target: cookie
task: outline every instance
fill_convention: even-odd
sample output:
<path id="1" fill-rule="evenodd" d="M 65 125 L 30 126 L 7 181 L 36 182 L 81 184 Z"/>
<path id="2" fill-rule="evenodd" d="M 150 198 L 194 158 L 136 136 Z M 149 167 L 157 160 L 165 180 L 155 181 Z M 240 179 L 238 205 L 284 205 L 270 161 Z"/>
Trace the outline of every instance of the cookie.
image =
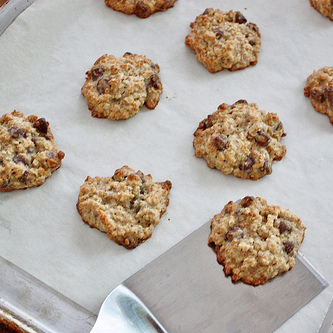
<path id="1" fill-rule="evenodd" d="M 145 56 L 134 54 L 127 52 L 121 57 L 116 57 L 112 55 L 104 55 L 99 58 L 91 69 L 86 74 L 86 80 L 81 90 L 88 103 L 88 107 L 92 112 L 92 116 L 99 118 L 107 118 L 115 120 L 127 119 L 133 116 L 139 112 L 140 108 L 144 105 L 149 109 L 154 109 L 158 104 L 163 88 L 159 74 L 160 70 L 158 64 L 155 64 Z"/>
<path id="2" fill-rule="evenodd" d="M 11 113 L 4 114 L 0 118 L 0 192 L 11 191 L 17 189 L 25 189 L 31 187 L 42 185 L 52 174 L 56 170 L 61 166 L 61 162 L 65 155 L 62 151 L 58 150 L 54 142 L 54 138 L 50 129 L 49 124 L 44 118 L 39 118 L 33 115 L 26 117 L 20 112 L 15 110 Z"/>
<path id="3" fill-rule="evenodd" d="M 277 206 L 272 206 L 267 204 L 266 200 L 259 197 L 246 196 L 240 201 L 235 203 L 231 201 L 227 203 L 219 214 L 215 215 L 211 222 L 211 232 L 209 236 L 209 243 L 215 251 L 217 255 L 217 261 L 224 266 L 224 271 L 227 276 L 230 275 L 233 281 L 241 280 L 242 282 L 253 285 L 260 285 L 280 274 L 289 270 L 294 266 L 296 254 L 304 238 L 305 230 L 306 229 L 299 218 L 288 210 Z"/>
<path id="4" fill-rule="evenodd" d="M 251 65 L 253 66 L 257 64 L 261 43 L 261 36 L 257 25 L 253 23 L 248 23 L 245 17 L 238 11 L 233 11 L 223 12 L 217 9 L 208 8 L 190 24 L 191 32 L 185 37 L 185 45 L 194 52 L 196 59 L 204 65 L 212 74 L 225 69 L 232 71 L 243 69 Z"/>
<path id="5" fill-rule="evenodd" d="M 307 79 L 307 84 L 304 90 L 304 96 L 310 97 L 312 105 L 316 111 L 324 114 L 328 116 L 333 125 L 333 67 L 327 67 L 327 66 L 313 72 Z"/>
<path id="6" fill-rule="evenodd" d="M 105 0 L 106 5 L 114 9 L 115 10 L 120 11 L 124 13 L 129 15 L 134 14 L 140 18 L 146 18 L 159 11 L 165 11 L 170 8 L 173 7 L 176 0 Z"/>
<path id="7" fill-rule="evenodd" d="M 332 22 L 333 20 L 333 0 L 310 0 L 310 5 L 318 11 L 324 16 L 329 18 Z"/>
<path id="8" fill-rule="evenodd" d="M 82 218 L 83 222 L 87 223 L 90 227 L 94 227 L 105 233 L 112 240 L 128 249 L 135 248 L 139 243 L 144 241 L 151 237 L 155 226 L 160 223 L 160 218 L 165 212 L 169 203 L 168 195 L 172 186 L 171 181 L 159 182 L 154 183 L 151 174 L 145 175 L 140 171 L 136 171 L 124 165 L 122 168 L 116 170 L 113 177 L 98 177 L 92 178 L 88 176 L 84 183 L 81 187 L 77 204 L 78 211 Z"/>
<path id="9" fill-rule="evenodd" d="M 266 175 L 271 174 L 273 161 L 282 159 L 286 153 L 286 147 L 280 143 L 281 137 L 286 135 L 282 124 L 276 113 L 267 113 L 263 110 L 260 111 L 256 103 L 249 104 L 244 100 L 240 100 L 232 105 L 224 103 L 219 106 L 216 112 L 210 115 L 200 123 L 194 134 L 193 144 L 196 157 L 203 157 L 206 161 L 209 167 L 218 169 L 224 174 L 232 174 L 239 178 L 256 180 Z"/>

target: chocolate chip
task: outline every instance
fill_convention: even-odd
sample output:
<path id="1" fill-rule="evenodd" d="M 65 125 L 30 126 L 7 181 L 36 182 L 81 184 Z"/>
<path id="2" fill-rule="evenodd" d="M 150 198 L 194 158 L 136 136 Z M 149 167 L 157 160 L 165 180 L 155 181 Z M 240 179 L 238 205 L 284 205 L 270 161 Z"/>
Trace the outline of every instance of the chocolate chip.
<path id="1" fill-rule="evenodd" d="M 292 252 L 294 248 L 294 246 L 295 246 L 293 241 L 287 241 L 283 243 L 284 247 L 284 251 L 288 254 Z"/>
<path id="2" fill-rule="evenodd" d="M 245 100 L 241 99 L 235 102 L 235 103 L 230 106 L 233 107 L 234 107 L 238 104 L 244 104 L 248 105 L 248 102 Z"/>
<path id="3" fill-rule="evenodd" d="M 26 137 L 26 133 L 24 129 L 17 126 L 13 126 L 9 128 L 8 131 L 12 137 L 13 138 L 15 139 L 21 136 L 25 138 Z"/>
<path id="4" fill-rule="evenodd" d="M 239 167 L 240 170 L 244 171 L 248 171 L 252 169 L 252 168 L 255 163 L 255 161 L 250 157 L 246 157 L 243 162 Z"/>
<path id="5" fill-rule="evenodd" d="M 279 225 L 279 230 L 280 234 L 284 233 L 286 231 L 291 231 L 293 229 L 291 225 L 287 222 L 282 220 Z"/>
<path id="6" fill-rule="evenodd" d="M 65 155 L 66 154 L 62 151 L 58 151 L 58 154 L 57 155 L 59 160 L 60 160 L 64 159 Z"/>
<path id="7" fill-rule="evenodd" d="M 275 129 L 275 131 L 279 131 L 282 130 L 283 132 L 283 126 L 282 122 L 279 122 Z"/>
<path id="8" fill-rule="evenodd" d="M 48 130 L 48 122 L 44 119 L 46 118 L 40 118 L 37 120 L 36 121 L 33 126 L 42 133 L 46 134 Z"/>
<path id="9" fill-rule="evenodd" d="M 266 147 L 268 144 L 270 140 L 270 138 L 269 134 L 261 130 L 257 132 L 257 136 L 255 137 L 255 141 L 261 146 Z"/>
<path id="10" fill-rule="evenodd" d="M 212 31 L 215 33 L 217 39 L 221 39 L 222 35 L 223 37 L 223 33 L 220 29 L 216 29 Z"/>
<path id="11" fill-rule="evenodd" d="M 138 17 L 143 18 L 147 18 L 145 17 L 149 16 L 150 10 L 150 8 L 148 4 L 144 1 L 140 1 L 136 4 L 135 9 L 135 13 Z"/>
<path id="12" fill-rule="evenodd" d="M 242 207 L 245 207 L 243 208 L 250 206 L 254 201 L 254 197 L 251 196 L 247 196 L 243 198 L 240 203 L 241 203 Z"/>
<path id="13" fill-rule="evenodd" d="M 229 240 L 231 240 L 235 238 L 236 238 L 240 239 L 244 237 L 244 233 L 242 229 L 238 227 L 235 227 L 231 229 L 226 233 L 226 238 Z"/>
<path id="14" fill-rule="evenodd" d="M 25 170 L 19 179 L 20 182 L 24 184 L 27 184 L 28 174 L 29 176 L 29 171 L 27 170 Z"/>
<path id="15" fill-rule="evenodd" d="M 150 79 L 150 84 L 156 89 L 162 89 L 162 84 L 160 78 L 157 74 L 153 74 Z"/>
<path id="16" fill-rule="evenodd" d="M 319 103 L 323 103 L 326 99 L 326 98 L 322 91 L 321 90 L 313 89 L 315 90 L 311 90 L 310 93 L 311 98 L 315 100 L 315 101 Z"/>
<path id="17" fill-rule="evenodd" d="M 124 247 L 128 249 L 132 249 L 136 247 L 137 247 L 139 241 L 137 239 L 130 237 L 129 238 L 125 238 L 124 243 L 121 243 Z"/>
<path id="18" fill-rule="evenodd" d="M 248 25 L 246 26 L 250 28 L 257 33 L 259 36 L 259 29 L 256 24 L 250 22 L 251 23 L 246 24 Z"/>
<path id="19" fill-rule="evenodd" d="M 265 171 L 265 174 L 270 174 L 272 173 L 272 169 L 271 164 L 268 159 L 265 159 L 264 163 L 261 169 L 264 173 Z"/>
<path id="20" fill-rule="evenodd" d="M 225 150 L 227 147 L 229 143 L 228 144 L 228 139 L 226 135 L 221 134 L 219 135 L 214 137 L 213 139 L 213 143 L 216 149 L 219 150 Z"/>
<path id="21" fill-rule="evenodd" d="M 26 165 L 29 163 L 27 161 L 23 156 L 16 154 L 12 159 L 14 163 L 19 164 L 17 163 L 22 163 Z"/>
<path id="22" fill-rule="evenodd" d="M 199 127 L 199 128 L 204 130 L 213 126 L 213 119 L 214 119 L 212 115 L 208 115 L 208 117 L 207 118 L 200 122 Z"/>
<path id="23" fill-rule="evenodd" d="M 243 24 L 247 22 L 247 20 L 240 12 L 236 12 L 235 18 L 235 22 L 241 24 Z"/>
<path id="24" fill-rule="evenodd" d="M 104 71 L 104 69 L 99 67 L 98 68 L 94 68 L 91 72 L 91 79 L 94 81 L 96 81 L 99 77 L 103 75 Z"/>
<path id="25" fill-rule="evenodd" d="M 279 225 L 279 230 L 280 234 L 284 233 L 287 229 L 287 224 L 283 221 L 281 221 Z"/>
<path id="26" fill-rule="evenodd" d="M 205 15 L 209 13 L 210 9 L 211 8 L 206 8 L 202 15 Z"/>
<path id="27" fill-rule="evenodd" d="M 109 91 L 110 90 L 109 79 L 100 79 L 97 83 L 96 87 L 97 91 L 101 94 L 104 94 L 108 88 Z"/>
<path id="28" fill-rule="evenodd" d="M 327 99 L 331 105 L 332 108 L 333 106 L 333 86 L 329 86 L 324 89 L 324 94 L 326 95 Z"/>
<path id="29" fill-rule="evenodd" d="M 135 203 L 137 199 L 136 197 L 135 197 L 131 199 L 130 204 L 130 209 L 134 209 L 135 207 Z"/>

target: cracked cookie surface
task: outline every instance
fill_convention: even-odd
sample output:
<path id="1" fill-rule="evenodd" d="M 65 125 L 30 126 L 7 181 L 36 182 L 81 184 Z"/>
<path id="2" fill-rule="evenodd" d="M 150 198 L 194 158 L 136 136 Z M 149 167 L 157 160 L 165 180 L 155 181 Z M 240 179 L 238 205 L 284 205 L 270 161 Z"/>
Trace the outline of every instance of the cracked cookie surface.
<path id="1" fill-rule="evenodd" d="M 310 0 L 310 5 L 323 15 L 324 17 L 328 17 L 332 22 L 333 20 L 333 0 Z"/>
<path id="2" fill-rule="evenodd" d="M 91 69 L 86 74 L 86 80 L 81 90 L 88 103 L 88 107 L 94 117 L 101 118 L 107 118 L 115 120 L 127 119 L 133 116 L 139 112 L 140 108 L 144 105 L 149 109 L 154 109 L 158 104 L 163 88 L 159 74 L 159 66 L 145 56 L 134 54 L 127 52 L 121 57 L 116 57 L 112 55 L 104 55 L 99 58 Z"/>
<path id="3" fill-rule="evenodd" d="M 80 188 L 80 190 L 77 206 L 78 211 L 82 218 L 83 222 L 87 223 L 90 227 L 94 227 L 107 234 L 110 239 L 123 246 L 129 249 L 135 248 L 139 243 L 144 241 L 151 237 L 155 226 L 160 223 L 160 218 L 165 212 L 169 203 L 168 196 L 172 186 L 171 181 L 159 182 L 154 183 L 151 174 L 145 175 L 140 171 L 135 171 L 127 166 L 121 168 L 116 170 L 112 177 L 88 177 Z"/>
<path id="4" fill-rule="evenodd" d="M 200 123 L 194 134 L 193 144 L 196 157 L 203 157 L 206 161 L 209 167 L 218 169 L 224 174 L 232 174 L 239 178 L 256 180 L 272 172 L 272 165 L 274 160 L 281 160 L 286 153 L 286 147 L 280 143 L 281 137 L 286 136 L 282 123 L 275 113 L 267 113 L 263 110 L 260 111 L 256 103 L 249 104 L 244 100 L 240 100 L 232 105 L 224 103 L 219 106 L 217 111 L 210 115 Z"/>
<path id="5" fill-rule="evenodd" d="M 65 155 L 62 151 L 58 150 L 54 142 L 54 139 L 48 123 L 44 118 L 39 118 L 33 115 L 26 117 L 20 112 L 16 111 L 2 115 L 0 119 L 0 189 L 1 192 L 11 191 L 17 189 L 25 189 L 31 187 L 42 185 L 52 174 L 56 170 L 61 166 L 61 162 Z"/>
<path id="6" fill-rule="evenodd" d="M 123 12 L 125 14 L 129 15 L 133 14 L 140 18 L 147 18 L 153 14 L 159 11 L 165 11 L 170 8 L 174 6 L 174 3 L 178 0 L 105 0 L 105 4 L 115 10 Z"/>
<path id="7" fill-rule="evenodd" d="M 202 15 L 197 16 L 196 20 L 190 24 L 191 32 L 185 37 L 185 45 L 193 51 L 197 60 L 203 64 L 211 73 L 214 73 L 226 69 L 233 71 L 246 68 L 251 65 L 253 66 L 257 64 L 261 43 L 261 36 L 257 25 L 253 23 L 248 23 L 245 17 L 238 11 L 233 11 L 223 12 L 218 9 L 207 8 Z"/>
<path id="8" fill-rule="evenodd" d="M 235 203 L 231 201 L 227 203 L 219 214 L 215 215 L 211 222 L 211 231 L 208 242 L 214 249 L 217 255 L 218 262 L 224 266 L 224 271 L 226 275 L 231 275 L 232 280 L 236 281 L 240 280 L 245 283 L 253 285 L 260 285 L 280 274 L 289 270 L 294 266 L 296 254 L 304 238 L 305 230 L 306 229 L 299 218 L 288 210 L 277 206 L 268 205 L 266 200 L 259 197 L 246 196 L 240 201 Z"/>
<path id="9" fill-rule="evenodd" d="M 304 89 L 304 96 L 310 97 L 312 105 L 316 111 L 328 116 L 331 123 L 333 124 L 333 67 L 326 66 L 314 72 L 307 78 L 307 83 Z"/>

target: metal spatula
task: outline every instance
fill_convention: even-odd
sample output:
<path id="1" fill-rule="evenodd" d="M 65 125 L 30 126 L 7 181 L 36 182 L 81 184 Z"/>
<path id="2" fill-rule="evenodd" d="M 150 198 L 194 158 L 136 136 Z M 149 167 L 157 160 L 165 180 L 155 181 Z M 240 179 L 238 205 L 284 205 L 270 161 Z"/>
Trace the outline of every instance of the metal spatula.
<path id="1" fill-rule="evenodd" d="M 225 277 L 221 266 L 216 262 L 216 257 L 211 248 L 206 244 L 210 230 L 210 221 L 204 225 L 125 281 L 110 293 L 101 308 L 92 333 L 109 332 L 209 332 L 272 332 L 312 299 L 328 286 L 328 282 L 318 273 L 299 252 L 294 268 L 290 271 L 267 282 L 263 285 L 255 287 L 241 283 L 232 283 L 230 278 Z"/>

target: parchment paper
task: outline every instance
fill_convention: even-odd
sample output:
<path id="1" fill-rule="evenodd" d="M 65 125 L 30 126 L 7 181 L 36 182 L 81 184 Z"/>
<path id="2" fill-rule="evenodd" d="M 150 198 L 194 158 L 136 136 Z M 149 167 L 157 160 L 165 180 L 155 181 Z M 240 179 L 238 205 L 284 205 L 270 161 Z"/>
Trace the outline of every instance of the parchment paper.
<path id="1" fill-rule="evenodd" d="M 58 147 L 66 153 L 62 167 L 40 187 L 0 194 L 0 255 L 4 257 L 96 314 L 103 300 L 114 287 L 220 212 L 227 202 L 248 195 L 260 196 L 272 204 L 287 208 L 300 217 L 307 228 L 301 251 L 329 282 L 333 283 L 332 248 L 333 226 L 331 209 L 332 201 L 333 127 L 327 117 L 314 111 L 309 99 L 303 95 L 306 79 L 316 69 L 333 65 L 333 23 L 316 11 L 304 0 L 250 0 L 201 1 L 178 0 L 173 8 L 144 20 L 117 12 L 105 6 L 103 0 L 38 0 L 21 14 L 0 38 L 0 109 L 2 114 L 16 109 L 27 115 L 32 114 L 48 119 Z M 213 112 L 224 102 L 231 104 L 240 99 L 256 102 L 262 110 L 278 113 L 288 135 L 282 141 L 288 148 L 283 161 L 273 163 L 273 173 L 258 181 L 242 180 L 208 168 L 205 161 L 194 156 L 193 135 L 200 121 Z M 155 181 L 170 180 L 173 185 L 168 209 L 150 239 L 133 250 L 127 250 L 111 241 L 103 233 L 84 224 L 76 209 L 79 188 L 87 176 L 110 176 L 123 164 L 152 175 Z M 156 110 L 143 109 L 136 115 L 124 122 L 93 118 L 80 91 L 85 75 L 97 58 L 106 53 L 121 56 L 127 51 L 144 55 L 160 65 L 164 91 Z M 263 37 L 258 65 L 236 72 L 209 73 L 184 44 L 185 37 L 190 31 L 189 24 L 208 7 L 240 10 L 249 21 L 257 24 Z M 331 285 L 282 326 L 278 332 L 314 332 L 319 328 L 333 293 Z"/>

